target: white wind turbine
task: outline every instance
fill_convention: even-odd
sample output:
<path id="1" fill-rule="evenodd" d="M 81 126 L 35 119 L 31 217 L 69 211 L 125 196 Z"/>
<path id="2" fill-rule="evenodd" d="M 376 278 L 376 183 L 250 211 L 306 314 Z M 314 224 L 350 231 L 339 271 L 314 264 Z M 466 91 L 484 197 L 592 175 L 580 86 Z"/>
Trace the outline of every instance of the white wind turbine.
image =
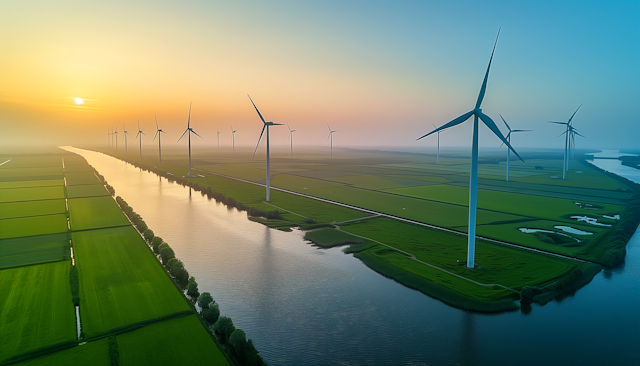
<path id="1" fill-rule="evenodd" d="M 232 139 L 232 152 L 234 155 L 235 151 L 235 134 L 237 131 L 236 129 L 235 131 L 231 125 Z"/>
<path id="2" fill-rule="evenodd" d="M 128 152 L 128 146 L 127 139 L 128 131 L 126 131 L 125 125 L 123 122 L 123 132 L 125 140 L 125 156 Z"/>
<path id="3" fill-rule="evenodd" d="M 270 200 L 270 154 L 269 131 L 269 126 L 282 125 L 282 124 L 272 122 L 272 121 L 267 122 L 263 117 L 252 100 L 249 95 L 248 95 L 255 109 L 263 123 L 263 128 L 261 133 L 255 150 L 253 156 L 254 157 L 260 142 L 266 128 L 267 135 L 266 133 L 266 201 L 269 202 Z"/>
<path id="4" fill-rule="evenodd" d="M 201 138 L 203 138 L 195 132 L 190 126 L 190 124 L 191 102 L 190 104 L 189 114 L 188 121 L 188 126 L 177 142 L 179 142 L 185 134 L 188 134 L 189 159 L 189 170 L 187 176 L 190 177 L 194 177 L 196 176 L 191 174 L 191 139 L 190 137 L 192 133 Z"/>
<path id="5" fill-rule="evenodd" d="M 576 134 L 582 137 L 585 137 L 578 133 L 576 129 L 572 125 L 572 121 L 575 115 L 582 105 L 582 103 L 576 110 L 567 122 L 558 122 L 550 121 L 550 123 L 565 125 L 567 129 L 559 136 L 565 135 L 564 161 L 563 162 L 563 180 L 566 179 L 566 173 L 569 168 L 569 155 L 571 151 L 572 146 L 571 146 L 574 142 L 574 137 Z"/>
<path id="6" fill-rule="evenodd" d="M 140 128 L 139 119 L 138 122 L 138 134 L 137 132 L 136 138 L 140 137 L 139 138 L 140 152 L 140 158 L 141 156 L 141 141 L 142 135 L 145 135 L 141 129 Z"/>
<path id="7" fill-rule="evenodd" d="M 292 148 L 292 136 L 293 132 L 297 131 L 295 130 L 291 130 L 288 124 L 287 125 L 287 126 L 289 130 L 289 138 L 291 145 L 291 158 L 293 157 Z"/>
<path id="8" fill-rule="evenodd" d="M 217 134 L 218 150 L 220 146 L 220 132 L 218 128 L 217 129 Z"/>
<path id="9" fill-rule="evenodd" d="M 467 261 L 466 266 L 469 268 L 475 268 L 475 248 L 476 226 L 477 194 L 478 166 L 478 121 L 479 119 L 515 153 L 518 158 L 522 159 L 512 147 L 502 134 L 494 122 L 490 117 L 483 113 L 480 107 L 486 91 L 487 82 L 491 64 L 498 38 L 497 36 L 492 53 L 476 104 L 474 109 L 460 116 L 444 125 L 417 139 L 418 140 L 448 128 L 462 123 L 466 121 L 472 116 L 474 116 L 474 122 L 472 146 L 472 160 L 470 180 L 469 201 L 468 245 Z"/>
<path id="10" fill-rule="evenodd" d="M 157 116 L 154 116 L 155 118 L 156 125 L 157 129 L 156 133 L 152 142 L 155 141 L 156 137 L 158 138 L 159 142 L 159 164 L 161 164 L 161 133 L 166 133 L 166 132 L 159 128 L 157 121 Z"/>
<path id="11" fill-rule="evenodd" d="M 116 152 L 118 149 L 118 141 L 117 136 L 118 132 L 117 131 L 117 126 L 115 129 L 114 136 L 115 134 Z"/>
<path id="12" fill-rule="evenodd" d="M 504 118 L 500 115 L 501 118 L 509 131 L 509 132 L 506 137 L 506 139 L 509 143 L 511 142 L 510 137 L 511 137 L 511 133 L 524 132 L 528 132 L 532 130 L 512 130 Z M 507 148 L 507 160 L 506 181 L 509 181 L 509 173 L 510 155 L 511 151 Z"/>
<path id="13" fill-rule="evenodd" d="M 438 131 L 437 134 L 437 164 L 439 164 L 439 136 L 441 131 Z M 433 123 L 434 129 L 437 129 L 436 125 L 434 124 Z"/>
<path id="14" fill-rule="evenodd" d="M 332 156 L 332 137 L 333 133 L 338 132 L 338 131 L 331 130 L 330 126 L 327 123 L 327 126 L 329 130 L 328 140 L 330 140 L 331 158 Z"/>
<path id="15" fill-rule="evenodd" d="M 111 145 L 111 133 L 109 128 L 108 130 L 108 147 L 112 146 Z"/>

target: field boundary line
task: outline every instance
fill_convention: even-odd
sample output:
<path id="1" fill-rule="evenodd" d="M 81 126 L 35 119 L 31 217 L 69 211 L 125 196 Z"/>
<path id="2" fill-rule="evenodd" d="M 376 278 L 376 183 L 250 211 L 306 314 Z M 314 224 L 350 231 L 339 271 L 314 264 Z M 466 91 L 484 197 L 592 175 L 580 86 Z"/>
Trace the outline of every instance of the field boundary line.
<path id="1" fill-rule="evenodd" d="M 11 161 L 11 159 L 6 160 L 5 162 L 1 163 L 0 162 L 0 166 L 1 166 Z"/>

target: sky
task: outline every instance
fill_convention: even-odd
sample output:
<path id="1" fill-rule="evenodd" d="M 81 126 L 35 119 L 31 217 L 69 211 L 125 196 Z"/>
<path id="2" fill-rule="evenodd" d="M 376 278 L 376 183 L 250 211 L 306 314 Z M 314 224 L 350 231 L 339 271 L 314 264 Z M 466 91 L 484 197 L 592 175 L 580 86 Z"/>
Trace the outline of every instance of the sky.
<path id="1" fill-rule="evenodd" d="M 246 94 L 250 94 L 265 118 L 295 128 L 295 144 L 310 146 L 327 146 L 328 123 L 334 131 L 334 147 L 381 146 L 434 147 L 437 138 L 414 139 L 474 108 L 498 29 L 501 29 L 482 108 L 505 132 L 501 114 L 513 128 L 534 130 L 513 136 L 514 147 L 561 148 L 563 127 L 547 121 L 566 121 L 582 103 L 573 124 L 587 138 L 575 141 L 578 148 L 639 148 L 640 120 L 637 110 L 640 94 L 640 4 L 636 1 L 266 1 L 56 1 L 2 0 L 0 10 L 0 146 L 106 144 L 108 129 L 127 127 L 131 144 L 139 123 L 146 135 L 142 145 L 150 145 L 155 129 L 155 117 L 164 131 L 163 144 L 174 145 L 186 126 L 190 102 L 192 128 L 205 138 L 198 145 L 216 145 L 216 129 L 220 129 L 221 146 L 231 145 L 231 125 L 236 129 L 236 144 L 255 147 L 262 125 Z M 441 146 L 470 146 L 472 121 L 441 133 Z M 278 125 L 270 131 L 273 147 L 288 145 L 288 127 Z M 485 127 L 480 128 L 480 146 L 499 147 L 500 141 Z M 83 106 L 75 105 L 75 98 L 84 98 Z"/>

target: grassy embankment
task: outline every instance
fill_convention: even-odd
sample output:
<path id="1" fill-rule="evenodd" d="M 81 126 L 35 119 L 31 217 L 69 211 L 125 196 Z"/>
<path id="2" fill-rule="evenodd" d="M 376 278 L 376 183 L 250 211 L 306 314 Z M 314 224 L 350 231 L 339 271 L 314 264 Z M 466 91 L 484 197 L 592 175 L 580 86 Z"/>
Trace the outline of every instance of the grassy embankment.
<path id="1" fill-rule="evenodd" d="M 141 350 L 140 345 L 144 344 L 143 353 L 121 352 L 117 360 L 122 364 L 173 364 L 185 361 L 191 364 L 227 364 L 225 357 L 195 318 L 195 312 L 164 271 L 143 240 L 131 226 L 83 158 L 64 153 L 38 156 L 10 156 L 11 161 L 0 168 L 0 307 L 0 364 L 112 364 L 106 337 L 122 343 L 124 348 Z M 77 339 L 75 312 L 72 301 L 75 296 L 79 296 L 83 334 L 82 339 Z M 72 267 L 70 257 L 70 241 L 74 248 L 77 267 Z M 79 279 L 78 286 L 73 290 L 71 272 L 76 272 Z M 153 343 L 148 342 L 151 327 L 155 335 Z M 67 216 L 71 223 L 71 230 L 67 226 Z M 69 208 L 67 212 L 65 204 L 67 197 Z"/>
<path id="2" fill-rule="evenodd" d="M 512 182 L 504 182 L 499 167 L 481 167 L 478 222 L 480 235 L 547 251 L 597 261 L 598 253 L 587 238 L 581 237 L 579 242 L 550 242 L 548 237 L 522 233 L 519 228 L 524 227 L 554 230 L 560 224 L 599 234 L 608 230 L 572 220 L 569 216 L 592 214 L 575 202 L 587 203 L 600 208 L 599 214 L 615 215 L 631 200 L 632 188 L 581 164 L 582 171 L 569 172 L 574 183 L 553 179 L 552 173 L 532 167 L 512 170 Z M 465 182 L 465 164 L 454 160 L 440 166 L 416 163 L 360 165 L 353 161 L 310 162 L 297 159 L 293 162 L 280 159 L 285 168 L 273 175 L 272 185 L 295 191 L 461 231 L 466 231 Z M 466 249 L 456 252 L 450 249 L 456 235 L 445 239 L 444 246 L 437 246 L 427 228 L 421 227 L 414 237 L 424 239 L 419 248 L 406 243 L 411 237 L 406 235 L 400 222 L 392 221 L 399 238 L 408 238 L 402 243 L 394 242 L 393 246 L 418 257 L 415 252 L 428 247 L 447 255 L 446 265 L 435 269 L 410 259 L 389 248 L 363 250 L 357 256 L 374 269 L 405 284 L 442 299 L 456 306 L 485 311 L 513 308 L 514 291 L 508 290 L 487 291 L 493 286 L 474 285 L 478 290 L 469 289 L 470 281 L 440 271 L 455 265 L 456 260 L 464 260 Z M 155 160 L 136 158 L 130 162 L 200 190 L 203 186 L 233 198 L 235 202 L 262 208 L 276 207 L 282 212 L 280 220 L 256 220 L 278 229 L 295 225 L 304 227 L 309 217 L 321 225 L 363 217 L 364 213 L 272 190 L 271 205 L 263 202 L 264 188 L 204 173 L 205 177 L 184 178 L 185 168 L 165 163 L 159 169 Z M 515 269 L 502 267 L 493 271 L 495 283 L 518 291 L 526 286 L 544 287 L 547 297 L 575 284 L 589 282 L 599 267 L 577 263 L 563 266 L 546 265 L 557 258 L 512 249 L 500 254 L 504 263 L 535 263 L 540 269 L 520 281 Z M 263 172 L 258 164 L 236 158 L 215 164 L 215 159 L 196 157 L 193 164 L 199 168 L 260 183 Z M 547 164 L 547 168 L 560 170 L 560 163 L 535 158 L 532 164 Z M 485 272 L 463 273 L 468 279 L 482 282 Z M 366 237 L 388 244 L 379 233 L 368 229 Z M 182 160 L 165 155 L 165 159 L 181 164 Z M 478 263 L 483 268 L 491 268 L 494 263 Z M 432 255 L 422 261 L 432 264 Z"/>

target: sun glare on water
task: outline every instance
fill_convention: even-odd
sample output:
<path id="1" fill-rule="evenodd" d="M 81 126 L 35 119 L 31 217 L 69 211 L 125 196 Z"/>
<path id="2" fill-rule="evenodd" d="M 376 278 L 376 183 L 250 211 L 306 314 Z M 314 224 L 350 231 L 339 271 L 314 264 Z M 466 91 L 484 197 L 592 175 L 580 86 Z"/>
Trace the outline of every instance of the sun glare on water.
<path id="1" fill-rule="evenodd" d="M 81 98 L 75 98 L 75 104 L 78 105 L 82 105 L 84 104 L 84 100 Z"/>

